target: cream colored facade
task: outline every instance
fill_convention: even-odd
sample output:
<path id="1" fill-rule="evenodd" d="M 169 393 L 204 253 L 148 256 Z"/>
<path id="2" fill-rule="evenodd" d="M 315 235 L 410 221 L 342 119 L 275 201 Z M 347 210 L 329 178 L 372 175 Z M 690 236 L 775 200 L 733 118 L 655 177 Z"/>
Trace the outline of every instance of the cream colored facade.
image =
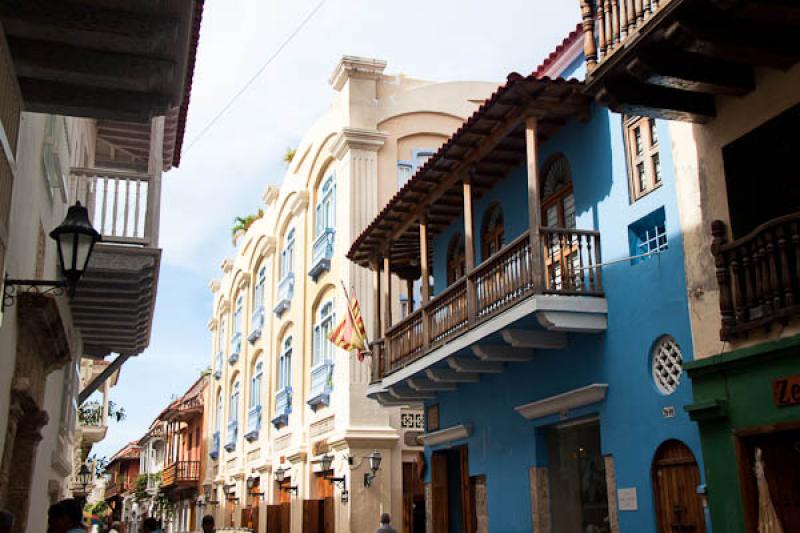
<path id="1" fill-rule="evenodd" d="M 319 458 L 325 453 L 333 454 L 333 476 L 344 477 L 350 503 L 342 503 L 342 487 L 334 488 L 336 532 L 373 532 L 381 512 L 390 512 L 399 531 L 402 526 L 403 462 L 416 462 L 420 447 L 406 443 L 407 430 L 401 427 L 401 413 L 412 408 L 383 408 L 365 396 L 370 377 L 369 364 L 323 340 L 326 332 L 348 312 L 341 282 L 354 291 L 360 301 L 368 332 L 372 333 L 374 275 L 351 264 L 344 256 L 351 243 L 398 188 L 399 175 L 411 172 L 453 132 L 496 87 L 494 83 L 435 83 L 384 74 L 384 61 L 344 56 L 329 79 L 335 93 L 330 109 L 309 129 L 299 146 L 280 187 L 267 187 L 263 195 L 265 213 L 242 237 L 235 257 L 222 261 L 222 276 L 209 284 L 215 298 L 209 327 L 212 339 L 212 377 L 207 412 L 209 448 L 213 452 L 219 435 L 218 459 L 209 462 L 207 481 L 212 485 L 218 526 L 239 525 L 239 507 L 248 505 L 246 479 L 257 476 L 263 497 L 258 529 L 265 530 L 264 504 L 278 503 L 282 495 L 272 475 L 282 467 L 298 494 L 284 493 L 283 499 L 291 498 L 291 531 L 301 531 L 304 499 L 319 499 L 327 481 L 318 480 Z M 369 469 L 366 456 L 376 448 L 384 458 L 373 484 L 365 488 L 364 475 Z M 230 498 L 238 498 L 232 525 L 222 485 L 230 485 Z M 239 421 L 237 430 L 229 430 L 232 419 Z M 284 361 L 291 351 L 291 371 Z M 250 433 L 259 419 L 257 435 Z M 288 297 L 287 284 L 294 284 Z M 260 388 L 256 374 L 261 369 Z"/>
<path id="2" fill-rule="evenodd" d="M 800 324 L 796 321 L 766 330 L 758 329 L 745 336 L 726 342 L 720 340 L 721 319 L 718 287 L 714 259 L 711 253 L 711 222 L 720 219 L 730 228 L 731 214 L 729 210 L 722 148 L 800 101 L 796 88 L 800 82 L 800 64 L 785 71 L 774 69 L 756 69 L 756 90 L 742 97 L 717 96 L 717 116 L 707 124 L 694 124 L 683 122 L 669 122 L 675 168 L 676 189 L 678 194 L 681 230 L 686 249 L 701 252 L 686 254 L 685 259 L 694 351 L 694 358 L 704 358 L 759 344 L 768 340 L 790 337 L 800 333 Z"/>

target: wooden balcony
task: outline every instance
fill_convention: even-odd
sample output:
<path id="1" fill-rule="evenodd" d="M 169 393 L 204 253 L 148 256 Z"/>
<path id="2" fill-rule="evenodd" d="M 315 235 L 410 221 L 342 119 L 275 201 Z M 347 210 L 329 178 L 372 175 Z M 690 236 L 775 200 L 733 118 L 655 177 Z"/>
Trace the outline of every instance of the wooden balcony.
<path id="1" fill-rule="evenodd" d="M 160 178 L 141 173 L 81 168 L 73 168 L 71 174 L 69 195 L 72 201 L 79 201 L 87 207 L 92 223 L 102 236 L 102 241 L 96 245 L 87 270 L 77 289 L 71 305 L 76 324 L 81 329 L 87 354 L 91 356 L 102 357 L 112 352 L 136 355 L 149 344 L 160 263 L 161 251 L 158 247 L 158 233 L 160 209 Z"/>
<path id="2" fill-rule="evenodd" d="M 743 238 L 732 241 L 727 241 L 727 228 L 723 222 L 715 221 L 712 225 L 712 253 L 715 259 L 717 280 L 720 292 L 721 340 L 727 341 L 742 337 L 755 330 L 768 330 L 775 324 L 782 325 L 800 316 L 800 211 L 765 222 Z"/>
<path id="3" fill-rule="evenodd" d="M 541 257 L 544 268 L 537 277 L 529 232 L 523 234 L 432 299 L 428 303 L 388 329 L 383 340 L 373 345 L 373 382 L 378 382 L 468 333 L 476 333 L 474 343 L 504 328 L 481 328 L 484 324 L 525 302 L 531 303 L 536 296 L 603 297 L 600 255 L 600 235 L 597 231 L 555 228 L 540 228 Z M 564 312 L 571 312 L 568 303 L 562 307 Z M 555 326 L 557 330 L 566 331 L 569 327 Z M 591 331 L 597 331 L 597 325 L 587 328 Z M 552 325 L 552 320 L 545 320 L 545 324 Z"/>
<path id="4" fill-rule="evenodd" d="M 114 481 L 108 483 L 105 490 L 105 499 L 107 500 L 124 494 L 133 490 L 134 490 L 134 482 L 129 479 L 125 478 Z"/>
<path id="5" fill-rule="evenodd" d="M 167 487 L 171 487 L 183 485 L 190 485 L 197 484 L 200 479 L 200 461 L 178 461 L 171 464 L 164 469 L 162 473 L 162 486 Z"/>
<path id="6" fill-rule="evenodd" d="M 579 0 L 582 14 L 587 75 L 587 90 L 616 112 L 678 120 L 704 122 L 715 116 L 715 97 L 721 95 L 741 95 L 755 89 L 754 67 L 788 68 L 800 59 L 800 45 L 795 37 L 800 25 L 800 5 L 790 0 L 747 0 L 735 1 L 705 0 Z"/>

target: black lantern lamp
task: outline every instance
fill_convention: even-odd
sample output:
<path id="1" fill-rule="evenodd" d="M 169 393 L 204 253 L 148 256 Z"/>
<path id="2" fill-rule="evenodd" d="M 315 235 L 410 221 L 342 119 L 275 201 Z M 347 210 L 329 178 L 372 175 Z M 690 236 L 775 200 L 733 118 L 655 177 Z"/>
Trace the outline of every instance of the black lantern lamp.
<path id="1" fill-rule="evenodd" d="M 289 469 L 280 467 L 275 470 L 274 475 L 275 480 L 278 484 L 280 489 L 285 492 L 293 493 L 297 495 L 299 489 L 298 486 L 283 486 L 286 479 L 286 473 Z"/>
<path id="2" fill-rule="evenodd" d="M 82 486 L 82 490 L 85 494 L 86 490 L 86 487 L 91 483 L 92 479 L 92 475 L 90 470 L 86 464 L 82 464 L 78 473 L 78 483 Z"/>
<path id="3" fill-rule="evenodd" d="M 370 472 L 366 472 L 364 475 L 364 487 L 370 487 L 372 482 L 376 476 L 378 470 L 379 470 L 382 459 L 382 454 L 378 450 L 374 450 L 367 458 L 369 462 Z"/>
<path id="4" fill-rule="evenodd" d="M 5 278 L 3 288 L 3 295 L 2 308 L 8 307 L 14 304 L 18 287 L 27 287 L 26 292 L 63 294 L 65 288 L 71 297 L 74 293 L 75 286 L 86 270 L 95 243 L 101 240 L 101 235 L 95 230 L 90 221 L 87 209 L 78 202 L 70 207 L 65 218 L 61 224 L 50 232 L 50 237 L 56 241 L 61 271 L 64 280 L 34 280 Z"/>
<path id="5" fill-rule="evenodd" d="M 213 499 L 212 489 L 212 485 L 205 485 L 204 488 L 205 503 L 208 505 L 217 505 L 219 502 Z"/>
<path id="6" fill-rule="evenodd" d="M 248 477 L 246 482 L 247 484 L 248 491 L 251 496 L 264 497 L 265 493 L 263 492 L 254 491 L 253 489 L 259 487 L 256 487 L 256 482 L 260 479 L 256 477 Z"/>
<path id="7" fill-rule="evenodd" d="M 325 479 L 339 486 L 342 491 L 346 490 L 346 476 L 338 477 L 331 477 L 325 476 L 326 472 L 332 471 L 333 455 L 326 454 L 321 457 L 319 461 L 322 473 L 323 472 L 324 479 Z"/>
<path id="8" fill-rule="evenodd" d="M 230 501 L 234 501 L 238 500 L 238 497 L 234 496 L 231 495 L 235 486 L 234 484 L 223 484 L 223 491 L 226 497 L 226 500 Z"/>

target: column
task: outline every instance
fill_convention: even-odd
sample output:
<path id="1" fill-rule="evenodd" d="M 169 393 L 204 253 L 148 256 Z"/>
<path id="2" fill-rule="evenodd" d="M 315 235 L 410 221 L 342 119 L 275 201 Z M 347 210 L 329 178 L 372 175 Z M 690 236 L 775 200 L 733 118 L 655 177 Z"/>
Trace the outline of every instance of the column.
<path id="1" fill-rule="evenodd" d="M 427 216 L 424 212 L 420 217 L 419 225 L 420 245 L 421 288 L 421 301 L 423 328 L 423 345 L 426 351 L 430 344 L 430 328 L 429 324 L 427 306 L 430 300 L 429 267 L 427 224 Z"/>
<path id="2" fill-rule="evenodd" d="M 540 187 L 538 157 L 538 144 L 537 119 L 529 116 L 526 120 L 526 152 L 528 187 L 528 210 L 529 220 L 531 275 L 535 290 L 541 291 L 544 285 L 544 274 L 543 253 L 540 230 L 541 226 Z"/>
<path id="3" fill-rule="evenodd" d="M 474 168 L 470 170 L 469 175 L 464 177 L 463 184 L 464 220 L 465 248 L 465 269 L 467 274 L 466 281 L 466 287 L 468 318 L 469 322 L 473 322 L 476 316 L 477 310 L 476 294 L 474 280 L 471 274 L 475 267 L 475 255 L 473 227 L 472 189 L 471 185 L 474 172 Z"/>

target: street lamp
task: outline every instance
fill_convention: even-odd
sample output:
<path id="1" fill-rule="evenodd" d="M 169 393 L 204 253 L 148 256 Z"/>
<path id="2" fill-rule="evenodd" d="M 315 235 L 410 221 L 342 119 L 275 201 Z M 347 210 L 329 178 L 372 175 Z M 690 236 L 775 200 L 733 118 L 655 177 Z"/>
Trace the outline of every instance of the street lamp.
<path id="1" fill-rule="evenodd" d="M 82 486 L 82 490 L 85 494 L 86 488 L 91 482 L 92 475 L 90 470 L 84 462 L 81 467 L 78 473 L 78 483 Z"/>
<path id="2" fill-rule="evenodd" d="M 251 496 L 263 497 L 265 493 L 252 490 L 256 487 L 256 482 L 260 478 L 252 477 L 248 477 L 246 482 L 247 484 L 248 491 Z"/>
<path id="3" fill-rule="evenodd" d="M 331 477 L 325 476 L 326 472 L 332 471 L 333 456 L 329 454 L 326 454 L 321 457 L 319 461 L 323 475 L 324 479 L 325 479 L 339 486 L 342 491 L 346 491 L 346 476 L 336 477 Z"/>
<path id="4" fill-rule="evenodd" d="M 78 202 L 70 207 L 65 218 L 61 224 L 50 232 L 50 237 L 56 241 L 61 273 L 64 279 L 60 280 L 47 280 L 13 279 L 6 277 L 3 284 L 3 292 L 2 309 L 11 306 L 15 303 L 18 287 L 27 287 L 26 292 L 62 294 L 66 288 L 71 297 L 74 293 L 75 286 L 86 270 L 95 243 L 101 240 L 101 235 L 95 230 L 90 221 L 87 209 Z M 43 286 L 48 289 L 42 290 Z"/>
<path id="5" fill-rule="evenodd" d="M 226 500 L 231 501 L 238 500 L 238 498 L 234 496 L 231 496 L 233 489 L 236 486 L 233 484 L 223 484 L 223 491 L 226 497 Z"/>
<path id="6" fill-rule="evenodd" d="M 299 489 L 297 485 L 293 486 L 284 487 L 284 482 L 286 479 L 286 473 L 288 470 L 288 468 L 282 468 L 280 467 L 275 470 L 274 475 L 275 481 L 279 484 L 279 489 L 285 492 L 293 493 L 297 495 Z"/>
<path id="7" fill-rule="evenodd" d="M 377 471 L 379 470 L 382 458 L 381 452 L 377 450 L 373 450 L 373 452 L 367 457 L 371 471 L 364 474 L 364 487 L 370 487 L 372 482 L 376 476 Z"/>

